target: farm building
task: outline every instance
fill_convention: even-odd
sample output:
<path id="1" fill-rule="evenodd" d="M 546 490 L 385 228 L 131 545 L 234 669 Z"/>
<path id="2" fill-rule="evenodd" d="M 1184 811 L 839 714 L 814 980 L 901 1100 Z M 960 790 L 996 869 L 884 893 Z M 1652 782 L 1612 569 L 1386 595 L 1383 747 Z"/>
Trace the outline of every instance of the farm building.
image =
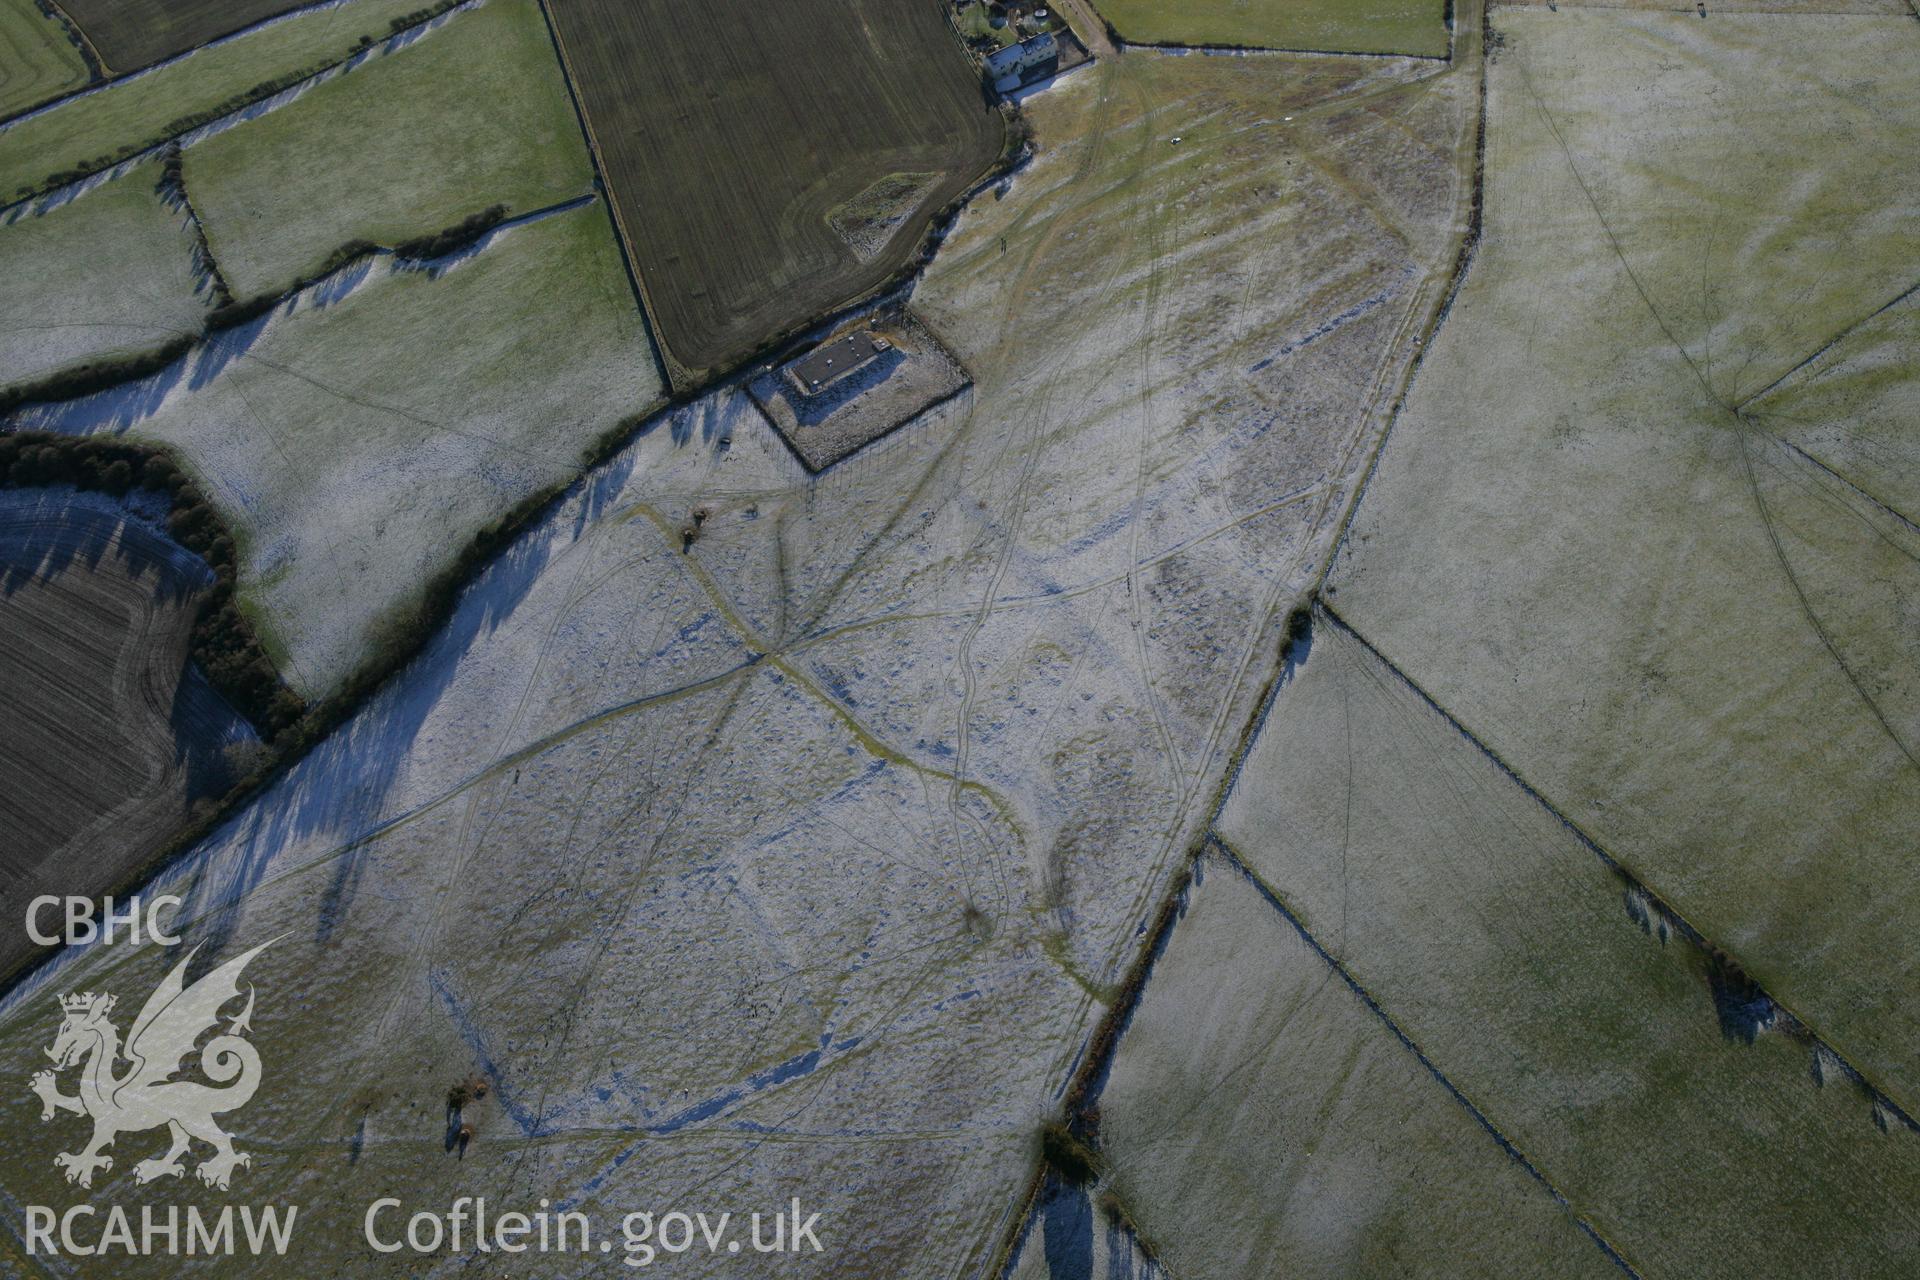
<path id="1" fill-rule="evenodd" d="M 786 373 L 795 388 L 805 395 L 815 395 L 891 349 L 891 343 L 886 339 L 867 332 L 858 332 L 828 341 L 787 368 Z"/>
<path id="2" fill-rule="evenodd" d="M 988 56 L 985 61 L 986 68 L 996 91 L 1004 93 L 1014 91 L 1035 79 L 1053 72 L 1058 68 L 1060 53 L 1059 43 L 1052 33 L 1045 33 L 1010 46 Z"/>

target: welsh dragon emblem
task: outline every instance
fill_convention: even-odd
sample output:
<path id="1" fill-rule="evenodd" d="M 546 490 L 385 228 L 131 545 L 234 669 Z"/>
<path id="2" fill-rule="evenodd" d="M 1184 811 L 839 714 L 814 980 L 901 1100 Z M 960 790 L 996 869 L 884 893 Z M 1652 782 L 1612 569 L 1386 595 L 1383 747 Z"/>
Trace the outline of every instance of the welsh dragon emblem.
<path id="1" fill-rule="evenodd" d="M 56 1154 L 54 1161 L 71 1183 L 90 1188 L 95 1172 L 112 1168 L 112 1158 L 103 1153 L 119 1134 L 166 1126 L 172 1143 L 165 1154 L 138 1162 L 133 1171 L 137 1184 L 184 1174 L 183 1160 L 195 1139 L 215 1149 L 194 1170 L 204 1184 L 226 1190 L 236 1167 L 251 1163 L 213 1118 L 247 1104 L 256 1091 L 262 1071 L 258 1052 L 246 1038 L 255 1002 L 252 986 L 247 987 L 245 1007 L 200 1049 L 199 1070 L 215 1084 L 173 1079 L 202 1036 L 221 1022 L 220 1009 L 240 996 L 240 972 L 268 943 L 239 955 L 187 986 L 184 978 L 197 947 L 172 969 L 146 1001 L 123 1044 L 110 1016 L 117 997 L 87 992 L 59 998 L 63 1019 L 49 1053 L 55 1069 L 36 1072 L 28 1086 L 43 1102 L 43 1122 L 62 1112 L 89 1116 L 95 1125 L 91 1139 L 80 1152 Z M 61 1093 L 56 1074 L 78 1063 L 82 1064 L 77 1097 Z"/>

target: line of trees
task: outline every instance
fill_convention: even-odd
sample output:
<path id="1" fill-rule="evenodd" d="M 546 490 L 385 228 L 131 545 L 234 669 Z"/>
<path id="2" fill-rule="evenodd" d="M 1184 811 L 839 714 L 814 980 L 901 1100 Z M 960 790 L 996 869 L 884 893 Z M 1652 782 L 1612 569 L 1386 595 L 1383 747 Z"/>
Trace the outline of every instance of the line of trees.
<path id="1" fill-rule="evenodd" d="M 283 291 L 236 300 L 231 298 L 211 310 L 204 325 L 210 334 L 256 320 L 292 295 L 312 286 L 362 257 L 381 252 L 383 247 L 367 239 L 352 239 L 336 247 L 318 267 Z M 498 203 L 450 227 L 393 245 L 391 251 L 396 257 L 406 259 L 434 258 L 471 244 L 506 218 L 507 206 Z"/>
<path id="2" fill-rule="evenodd" d="M 192 233 L 194 266 L 210 290 L 216 308 L 230 305 L 233 301 L 231 290 L 213 254 L 202 223 L 186 186 L 184 171 L 184 150 L 177 139 L 166 144 L 161 165 L 161 175 L 155 185 L 155 193 L 170 206 L 186 214 Z"/>
<path id="3" fill-rule="evenodd" d="M 28 402 L 68 400 L 110 389 L 121 384 L 160 372 L 188 353 L 199 339 L 199 334 L 182 333 L 153 348 L 123 357 L 87 361 L 47 375 L 35 381 L 0 388 L 0 415 Z"/>
<path id="4" fill-rule="evenodd" d="M 507 213 L 507 206 L 501 202 L 496 204 L 438 232 L 399 242 L 392 247 L 395 256 L 406 259 L 433 259 L 471 245 L 503 221 Z"/>

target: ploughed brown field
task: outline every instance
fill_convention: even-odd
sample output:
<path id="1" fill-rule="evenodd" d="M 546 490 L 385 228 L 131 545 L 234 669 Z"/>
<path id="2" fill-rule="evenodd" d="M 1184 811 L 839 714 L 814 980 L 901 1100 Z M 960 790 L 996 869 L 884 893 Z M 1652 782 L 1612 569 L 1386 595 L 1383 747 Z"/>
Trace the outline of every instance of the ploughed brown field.
<path id="1" fill-rule="evenodd" d="M 271 17 L 310 5 L 315 0 L 63 0 L 62 8 L 80 28 L 112 75 L 135 71 Z"/>
<path id="2" fill-rule="evenodd" d="M 910 258 L 931 218 L 992 166 L 1005 142 L 1005 125 L 937 4 L 888 0 L 723 0 L 697 5 L 658 0 L 555 0 L 550 9 L 633 256 L 677 379 L 718 371 L 776 337 L 882 283 Z M 891 229 L 881 244 L 846 227 Z"/>
<path id="3" fill-rule="evenodd" d="M 8 708 L 0 729 L 0 915 L 19 925 L 28 901 L 39 894 L 96 894 L 109 891 L 161 848 L 187 817 L 193 801 L 227 786 L 226 744 L 253 741 L 251 732 L 188 664 L 188 646 L 197 603 L 213 577 L 202 561 L 101 501 L 50 489 L 0 492 L 0 704 Z M 0 974 L 12 970 L 32 949 L 17 926 L 0 935 Z"/>

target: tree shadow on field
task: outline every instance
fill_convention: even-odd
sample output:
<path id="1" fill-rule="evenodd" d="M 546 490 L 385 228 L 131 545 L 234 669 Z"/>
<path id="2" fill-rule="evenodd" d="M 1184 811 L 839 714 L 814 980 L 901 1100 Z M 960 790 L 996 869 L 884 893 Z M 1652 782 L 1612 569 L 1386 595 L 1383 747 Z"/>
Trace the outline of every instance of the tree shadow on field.
<path id="1" fill-rule="evenodd" d="M 181 916 L 203 922 L 205 948 L 215 956 L 225 948 L 239 922 L 239 909 L 278 853 L 319 841 L 337 842 L 330 882 L 321 896 L 315 937 L 325 945 L 348 914 L 375 835 L 396 819 L 380 820 L 403 766 L 470 652 L 516 614 L 554 558 L 585 537 L 631 479 L 636 455 L 629 448 L 582 482 L 557 517 L 538 522 L 468 582 L 449 620 L 405 668 L 391 677 L 379 693 L 278 783 L 275 789 L 220 829 L 205 846 Z"/>
<path id="2" fill-rule="evenodd" d="M 213 574 L 199 558 L 142 523 L 112 499 L 96 495 L 83 496 L 70 485 L 0 493 L 0 597 L 11 596 L 28 584 L 49 582 L 73 567 L 95 572 L 111 557 L 130 579 L 150 579 L 155 603 L 181 604 L 211 584 Z"/>

